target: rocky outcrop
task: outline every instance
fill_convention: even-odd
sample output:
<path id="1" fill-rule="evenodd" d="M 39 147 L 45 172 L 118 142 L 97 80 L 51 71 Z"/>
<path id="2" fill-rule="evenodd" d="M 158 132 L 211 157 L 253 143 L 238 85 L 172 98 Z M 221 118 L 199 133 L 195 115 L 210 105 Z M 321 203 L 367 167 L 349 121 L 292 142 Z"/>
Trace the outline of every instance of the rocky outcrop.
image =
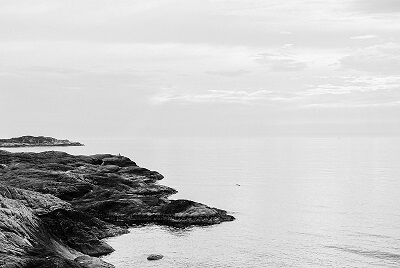
<path id="1" fill-rule="evenodd" d="M 10 148 L 15 147 L 26 147 L 47 146 L 84 146 L 84 145 L 78 142 L 72 142 L 68 140 L 59 140 L 51 137 L 37 136 L 20 136 L 22 137 L 18 137 L 9 139 L 0 139 L 0 147 L 6 147 Z"/>
<path id="2" fill-rule="evenodd" d="M 50 151 L 39 153 L 12 153 L 0 150 L 0 267 L 111 267 L 96 257 L 113 251 L 114 250 L 101 239 L 126 233 L 129 226 L 153 223 L 181 227 L 192 225 L 208 225 L 234 220 L 225 211 L 188 200 L 171 200 L 167 198 L 177 192 L 173 189 L 159 184 L 163 176 L 157 172 L 140 167 L 126 157 L 107 154 L 87 156 L 76 156 L 61 152 Z"/>

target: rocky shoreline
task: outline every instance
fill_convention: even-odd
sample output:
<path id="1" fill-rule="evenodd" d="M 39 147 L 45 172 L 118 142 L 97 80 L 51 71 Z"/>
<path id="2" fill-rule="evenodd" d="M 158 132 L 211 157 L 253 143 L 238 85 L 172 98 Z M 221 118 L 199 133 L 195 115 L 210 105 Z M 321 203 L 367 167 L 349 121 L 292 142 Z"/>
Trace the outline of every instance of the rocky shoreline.
<path id="1" fill-rule="evenodd" d="M 0 139 L 0 147 L 6 148 L 27 147 L 50 146 L 84 146 L 84 144 L 77 142 L 72 142 L 68 140 L 59 140 L 51 137 L 37 136 L 23 136 L 14 138 L 6 139 Z"/>
<path id="2" fill-rule="evenodd" d="M 108 154 L 102 154 L 87 156 L 75 156 L 64 152 L 50 151 L 39 153 L 16 153 L 0 150 L 0 267 L 14 268 L 43 267 L 70 268 L 81 267 L 115 267 L 96 257 L 115 251 L 109 245 L 102 241 L 103 238 L 120 235 L 128 232 L 127 227 L 147 223 L 153 223 L 178 227 L 184 227 L 192 225 L 208 225 L 235 220 L 225 211 L 188 200 L 171 200 L 167 198 L 177 190 L 158 184 L 163 177 L 160 173 L 138 166 L 127 157 Z"/>

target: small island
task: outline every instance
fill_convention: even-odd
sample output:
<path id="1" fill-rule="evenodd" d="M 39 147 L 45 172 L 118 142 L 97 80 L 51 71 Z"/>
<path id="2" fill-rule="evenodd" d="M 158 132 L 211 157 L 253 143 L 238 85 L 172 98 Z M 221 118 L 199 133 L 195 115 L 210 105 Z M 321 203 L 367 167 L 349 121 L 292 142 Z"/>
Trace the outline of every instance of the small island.
<path id="1" fill-rule="evenodd" d="M 164 177 L 159 173 L 139 166 L 128 158 L 120 155 L 102 154 L 85 156 L 71 155 L 65 152 L 49 151 L 38 153 L 26 152 L 16 153 L 0 150 L 0 266 L 22 268 L 40 267 L 69 268 L 82 268 L 87 267 L 110 268 L 115 267 L 97 257 L 114 252 L 113 248 L 101 239 L 128 233 L 128 227 L 150 223 L 181 228 L 194 225 L 210 225 L 235 220 L 226 211 L 188 200 L 172 200 L 168 197 L 177 191 L 157 183 Z M 141 241 L 137 241 L 139 248 Z"/>
<path id="2" fill-rule="evenodd" d="M 45 147 L 52 146 L 83 146 L 85 145 L 78 142 L 72 142 L 68 140 L 59 140 L 51 137 L 37 136 L 22 136 L 20 137 L 13 138 L 7 139 L 0 139 L 0 147 L 6 148 L 25 147 L 38 147 L 47 146 Z"/>

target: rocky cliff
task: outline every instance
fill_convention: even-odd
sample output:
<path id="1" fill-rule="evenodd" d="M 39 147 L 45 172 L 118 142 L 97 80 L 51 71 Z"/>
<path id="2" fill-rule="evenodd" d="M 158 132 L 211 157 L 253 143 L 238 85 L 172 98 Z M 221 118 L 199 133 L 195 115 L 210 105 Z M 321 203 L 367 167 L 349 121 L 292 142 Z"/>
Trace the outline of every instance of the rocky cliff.
<path id="1" fill-rule="evenodd" d="M 157 182 L 163 178 L 161 174 L 138 166 L 127 157 L 106 154 L 87 156 L 76 156 L 61 152 L 25 153 L 12 153 L 0 150 L 0 267 L 113 267 L 97 258 L 114 250 L 101 239 L 126 233 L 128 226 L 151 223 L 183 227 L 191 225 L 209 225 L 234 220 L 225 211 L 188 200 L 171 200 L 167 197 L 177 191 L 161 184 Z"/>
<path id="2" fill-rule="evenodd" d="M 51 137 L 37 136 L 38 137 L 32 136 L 20 136 L 22 137 L 18 137 L 9 139 L 0 139 L 0 147 L 8 148 L 17 147 L 24 147 L 45 146 L 82 146 L 84 145 L 78 142 L 72 142 L 68 140 L 59 140 Z"/>

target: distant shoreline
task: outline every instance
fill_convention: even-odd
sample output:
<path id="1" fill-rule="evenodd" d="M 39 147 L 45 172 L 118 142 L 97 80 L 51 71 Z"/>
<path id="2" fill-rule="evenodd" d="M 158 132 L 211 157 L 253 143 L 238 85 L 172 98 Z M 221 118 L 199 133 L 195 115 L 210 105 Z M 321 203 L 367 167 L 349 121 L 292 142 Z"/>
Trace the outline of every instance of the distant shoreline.
<path id="1" fill-rule="evenodd" d="M 6 139 L 0 139 L 0 148 L 8 148 L 31 147 L 51 147 L 58 146 L 56 147 L 78 146 L 84 146 L 84 144 L 67 140 L 61 140 L 50 137 L 38 136 L 30 136 L 26 135 L 28 136 L 23 136 L 14 138 Z"/>

